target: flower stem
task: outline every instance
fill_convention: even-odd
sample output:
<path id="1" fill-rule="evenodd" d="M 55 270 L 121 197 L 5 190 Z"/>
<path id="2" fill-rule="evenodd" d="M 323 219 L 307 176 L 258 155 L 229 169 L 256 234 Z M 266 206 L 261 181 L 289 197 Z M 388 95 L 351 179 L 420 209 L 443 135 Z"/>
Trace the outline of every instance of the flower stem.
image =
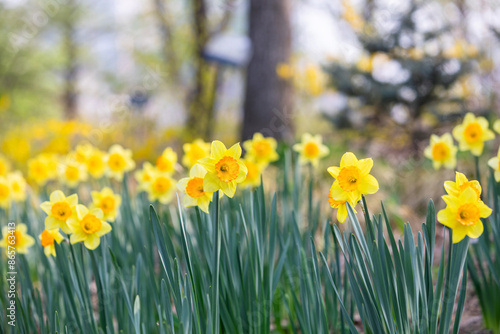
<path id="1" fill-rule="evenodd" d="M 220 239 L 219 216 L 219 191 L 215 191 L 213 195 L 214 210 L 213 229 L 214 236 L 213 253 L 213 261 L 212 284 L 212 326 L 213 330 L 212 333 L 215 334 L 219 333 L 219 281 L 220 259 Z"/>
<path id="2" fill-rule="evenodd" d="M 476 178 L 479 183 L 480 185 L 481 183 L 481 178 L 479 164 L 479 158 L 478 156 L 474 156 L 475 164 L 476 174 Z M 483 198 L 482 192 L 480 196 L 482 200 L 482 196 Z"/>

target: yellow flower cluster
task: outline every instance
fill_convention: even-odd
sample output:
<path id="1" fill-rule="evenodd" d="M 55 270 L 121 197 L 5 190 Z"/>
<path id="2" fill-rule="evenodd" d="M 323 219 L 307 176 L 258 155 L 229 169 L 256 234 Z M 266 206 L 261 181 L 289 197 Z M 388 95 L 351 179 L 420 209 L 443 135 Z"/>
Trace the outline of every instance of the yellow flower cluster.
<path id="1" fill-rule="evenodd" d="M 28 179 L 32 181 L 40 186 L 44 186 L 47 182 L 57 179 L 62 183 L 71 188 L 75 188 L 82 182 L 86 181 L 90 175 L 93 179 L 100 179 L 105 175 L 116 180 L 121 181 L 125 173 L 134 169 L 135 163 L 132 159 L 132 152 L 118 145 L 112 145 L 108 152 L 104 152 L 86 142 L 77 146 L 75 150 L 64 156 L 53 154 L 41 154 L 29 160 L 28 161 Z"/>
<path id="2" fill-rule="evenodd" d="M 70 236 L 70 243 L 74 244 L 82 241 L 87 249 L 94 250 L 100 245 L 100 238 L 111 231 L 111 225 L 106 221 L 114 221 L 116 217 L 121 201 L 121 196 L 114 194 L 109 188 L 105 188 L 100 192 L 92 192 L 93 203 L 90 210 L 85 206 L 78 203 L 78 194 L 73 194 L 67 197 L 62 191 L 58 190 L 51 193 L 50 200 L 42 203 L 40 207 L 47 215 L 45 222 L 45 229 L 40 236 L 40 241 L 46 255 L 51 255 L 55 256 L 54 242 L 60 243 L 64 238 L 60 233 L 59 229 Z"/>
<path id="3" fill-rule="evenodd" d="M 19 171 L 11 171 L 10 164 L 6 158 L 0 154 L 0 207 L 5 209 L 9 208 L 12 202 L 22 202 L 26 199 L 27 193 L 27 184 L 21 172 Z"/>
<path id="4" fill-rule="evenodd" d="M 453 137 L 457 140 L 461 151 L 469 151 L 476 156 L 480 156 L 483 151 L 485 142 L 494 139 L 494 133 L 490 130 L 488 121 L 483 117 L 477 117 L 471 113 L 467 113 L 462 123 L 456 126 L 452 131 Z M 433 162 L 433 166 L 436 170 L 443 166 L 449 169 L 454 169 L 456 166 L 456 160 L 457 148 L 454 144 L 450 134 L 446 133 L 440 137 L 435 135 L 431 135 L 430 144 L 424 151 L 424 155 Z"/>
<path id="5" fill-rule="evenodd" d="M 481 187 L 478 181 L 469 181 L 464 174 L 457 172 L 455 182 L 451 181 L 446 181 L 444 185 L 447 195 L 441 196 L 446 204 L 446 208 L 438 212 L 437 218 L 439 222 L 453 230 L 452 237 L 453 243 L 457 243 L 464 239 L 465 235 L 471 238 L 478 238 L 483 232 L 484 228 L 481 219 L 485 219 L 491 215 L 492 211 L 489 207 L 485 205 L 481 199 Z"/>

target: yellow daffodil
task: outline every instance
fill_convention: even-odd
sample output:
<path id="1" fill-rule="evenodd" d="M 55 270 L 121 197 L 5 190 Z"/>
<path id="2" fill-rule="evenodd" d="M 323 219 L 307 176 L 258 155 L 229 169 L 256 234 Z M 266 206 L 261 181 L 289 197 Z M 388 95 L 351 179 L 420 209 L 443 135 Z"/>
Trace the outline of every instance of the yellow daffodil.
<path id="1" fill-rule="evenodd" d="M 82 241 L 87 249 L 94 250 L 100 245 L 100 237 L 110 232 L 112 228 L 110 224 L 103 220 L 103 214 L 102 210 L 97 208 L 89 211 L 84 205 L 78 204 L 75 209 L 76 213 L 72 218 L 68 219 L 68 225 L 71 229 L 72 233 L 70 237 L 70 243 L 74 244 Z"/>
<path id="2" fill-rule="evenodd" d="M 245 180 L 247 173 L 247 168 L 240 158 L 242 151 L 241 147 L 238 143 L 227 149 L 225 145 L 219 141 L 212 141 L 210 157 L 199 160 L 199 164 L 203 166 L 207 171 L 207 172 L 204 178 L 204 189 L 208 192 L 214 192 L 220 190 L 229 197 L 233 197 L 235 193 L 237 185 Z"/>
<path id="3" fill-rule="evenodd" d="M 47 169 L 48 179 L 51 180 L 56 178 L 58 174 L 58 167 L 60 163 L 60 156 L 56 154 L 50 153 L 43 153 L 45 154 L 40 154 L 39 157 L 41 159 L 45 162 Z"/>
<path id="4" fill-rule="evenodd" d="M 95 149 L 91 144 L 87 143 L 82 143 L 77 145 L 76 150 L 75 148 L 74 156 L 77 162 L 84 164 L 85 164 L 93 150 Z"/>
<path id="5" fill-rule="evenodd" d="M 254 162 L 259 165 L 266 166 L 270 163 L 280 159 L 276 151 L 277 143 L 275 139 L 271 137 L 265 137 L 260 133 L 255 133 L 252 139 L 248 140 L 243 143 L 243 147 L 246 152 L 245 158 Z"/>
<path id="6" fill-rule="evenodd" d="M 493 124 L 493 127 L 494 131 L 500 134 L 500 119 L 496 120 Z"/>
<path id="7" fill-rule="evenodd" d="M 47 181 L 51 180 L 51 167 L 48 160 L 41 156 L 36 157 L 28 161 L 28 175 L 29 179 L 30 179 L 36 183 L 41 186 L 45 185 Z"/>
<path id="8" fill-rule="evenodd" d="M 189 177 L 183 178 L 177 183 L 177 187 L 181 192 L 185 193 L 183 200 L 183 205 L 186 207 L 198 206 L 204 212 L 208 213 L 209 205 L 212 200 L 212 192 L 205 192 L 203 184 L 204 180 L 207 170 L 199 164 L 195 164 L 189 171 Z"/>
<path id="9" fill-rule="evenodd" d="M 482 154 L 484 146 L 484 142 L 494 139 L 494 134 L 488 127 L 489 125 L 487 120 L 483 117 L 476 117 L 471 113 L 467 113 L 462 124 L 457 125 L 453 130 L 453 136 L 459 143 L 459 147 L 461 151 L 465 151 L 470 150 L 473 155 L 478 156 Z"/>
<path id="10" fill-rule="evenodd" d="M 171 178 L 170 173 L 165 172 L 155 171 L 151 177 L 151 181 L 148 185 L 147 191 L 148 193 L 148 197 L 151 202 L 158 200 L 161 204 L 168 204 L 172 199 L 175 193 L 175 181 Z"/>
<path id="11" fill-rule="evenodd" d="M 442 196 L 447 206 L 446 208 L 438 212 L 437 218 L 440 223 L 452 229 L 453 230 L 452 239 L 453 243 L 459 243 L 466 235 L 472 238 L 478 238 L 483 232 L 484 228 L 480 218 L 488 218 L 493 211 L 482 202 L 482 201 L 478 199 L 476 192 L 471 188 L 467 188 L 457 197 L 448 195 Z"/>
<path id="12" fill-rule="evenodd" d="M 479 199 L 482 191 L 480 183 L 476 180 L 469 181 L 465 175 L 459 172 L 456 172 L 456 177 L 455 182 L 451 181 L 445 181 L 444 185 L 445 191 L 446 189 L 447 194 L 455 197 L 459 197 L 462 192 L 469 188 L 471 188 L 476 194 Z"/>
<path id="13" fill-rule="evenodd" d="M 1 154 L 0 155 L 0 176 L 6 176 L 10 170 L 10 164 L 6 157 Z"/>
<path id="14" fill-rule="evenodd" d="M 456 159 L 457 147 L 453 143 L 453 139 L 450 133 L 446 133 L 440 137 L 436 135 L 431 135 L 430 141 L 430 145 L 424 149 L 424 154 L 428 159 L 432 160 L 433 166 L 436 170 L 440 169 L 442 165 L 449 169 L 454 169 L 456 166 Z"/>
<path id="15" fill-rule="evenodd" d="M 163 172 L 172 173 L 175 171 L 175 166 L 177 162 L 177 153 L 171 148 L 169 147 L 168 146 L 158 158 L 156 162 L 156 167 L 159 171 Z"/>
<path id="16" fill-rule="evenodd" d="M 71 230 L 67 223 L 69 218 L 75 215 L 75 208 L 78 203 L 78 195 L 74 194 L 66 197 L 62 191 L 57 190 L 52 192 L 50 196 L 50 201 L 43 202 L 40 206 L 44 212 L 48 215 L 45 220 L 45 229 L 50 230 L 54 229 L 61 228 L 64 233 L 69 234 L 71 233 Z"/>
<path id="17" fill-rule="evenodd" d="M 107 169 L 107 173 L 109 177 L 113 178 L 118 181 L 122 180 L 125 172 L 132 171 L 135 167 L 135 163 L 132 159 L 132 151 L 128 149 L 124 149 L 122 146 L 114 144 L 110 149 L 106 157 Z"/>
<path id="18" fill-rule="evenodd" d="M 243 162 L 247 168 L 247 174 L 245 179 L 241 184 L 242 188 L 253 187 L 251 188 L 258 187 L 261 183 L 261 176 L 263 168 L 263 166 L 256 163 L 250 160 L 244 159 L 243 158 Z"/>
<path id="19" fill-rule="evenodd" d="M 12 195 L 11 192 L 11 188 L 7 178 L 3 176 L 0 176 L 0 208 L 2 208 L 7 209 L 10 205 Z"/>
<path id="20" fill-rule="evenodd" d="M 59 168 L 59 177 L 62 183 L 67 185 L 72 188 L 77 187 L 79 183 L 87 180 L 88 176 L 86 167 L 84 164 L 77 161 L 75 156 L 70 154 L 60 163 Z"/>
<path id="21" fill-rule="evenodd" d="M 145 162 L 141 170 L 137 170 L 134 175 L 137 181 L 138 185 L 138 189 L 141 191 L 147 191 L 149 188 L 153 175 L 156 171 L 156 169 L 151 163 L 147 162 Z"/>
<path id="22" fill-rule="evenodd" d="M 378 182 L 373 176 L 369 174 L 373 165 L 373 161 L 371 158 L 358 160 L 354 154 L 349 151 L 342 156 L 341 160 L 340 167 L 329 167 L 328 172 L 336 179 L 333 184 L 330 190 L 330 194 L 333 200 L 347 200 L 353 205 L 359 201 L 362 195 L 377 193 L 379 186 Z"/>
<path id="23" fill-rule="evenodd" d="M 0 247 L 6 248 L 6 251 L 9 251 L 9 246 L 14 247 L 16 253 L 23 254 L 27 254 L 29 249 L 35 242 L 34 238 L 27 234 L 27 225 L 20 223 L 15 225 L 15 229 L 13 230 L 8 228 L 8 226 L 4 226 L 2 229 L 2 238 L 0 241 Z"/>
<path id="24" fill-rule="evenodd" d="M 88 172 L 94 179 L 98 179 L 102 177 L 105 172 L 107 167 L 106 160 L 106 153 L 98 149 L 94 148 L 88 155 L 85 162 L 86 167 Z"/>
<path id="25" fill-rule="evenodd" d="M 23 202 L 26 198 L 27 194 L 26 191 L 27 185 L 25 180 L 21 172 L 19 171 L 15 171 L 13 172 L 8 174 L 7 177 L 8 182 L 10 186 L 12 200 L 18 202 Z"/>
<path id="26" fill-rule="evenodd" d="M 55 229 L 51 230 L 45 230 L 41 233 L 39 237 L 42 247 L 44 247 L 44 253 L 47 257 L 51 256 L 51 255 L 55 257 L 56 256 L 55 247 L 54 245 L 56 241 L 59 245 L 64 238 L 63 236 L 59 231 L 59 229 Z"/>
<path id="27" fill-rule="evenodd" d="M 500 182 L 500 147 L 499 149 L 496 156 L 492 158 L 488 161 L 488 165 L 493 169 L 494 173 L 495 180 L 498 182 Z"/>
<path id="28" fill-rule="evenodd" d="M 185 167 L 190 168 L 196 164 L 198 160 L 208 157 L 210 154 L 210 143 L 205 142 L 200 139 L 196 139 L 191 143 L 187 143 L 183 145 L 184 155 L 182 159 L 182 163 Z"/>
<path id="29" fill-rule="evenodd" d="M 344 223 L 348 216 L 347 203 L 349 200 L 349 196 L 347 196 L 347 192 L 345 192 L 340 198 L 342 199 L 334 199 L 332 195 L 332 190 L 334 187 L 334 185 L 331 186 L 328 196 L 328 201 L 331 207 L 335 209 L 337 209 L 337 219 L 340 223 Z M 353 209 L 356 214 L 356 210 L 354 208 L 357 203 L 352 202 L 350 203 L 353 208 Z"/>
<path id="30" fill-rule="evenodd" d="M 11 132 L 7 137 L 6 135 L 4 140 L 3 140 L 1 148 L 4 153 L 14 160 L 18 162 L 23 162 L 23 163 L 27 161 L 30 155 L 31 146 L 29 141 L 24 137 L 15 132 Z"/>
<path id="31" fill-rule="evenodd" d="M 311 163 L 314 167 L 318 167 L 319 160 L 329 154 L 329 150 L 326 146 L 322 144 L 322 139 L 321 135 L 317 135 L 313 136 L 308 133 L 304 133 L 301 142 L 294 145 L 293 150 L 299 153 L 299 162 L 302 164 Z"/>
<path id="32" fill-rule="evenodd" d="M 103 214 L 103 219 L 110 222 L 114 222 L 118 213 L 118 210 L 121 204 L 121 196 L 113 192 L 109 187 L 104 187 L 100 192 L 96 191 L 92 191 L 91 194 L 93 202 L 93 208 L 98 208 L 102 210 Z"/>

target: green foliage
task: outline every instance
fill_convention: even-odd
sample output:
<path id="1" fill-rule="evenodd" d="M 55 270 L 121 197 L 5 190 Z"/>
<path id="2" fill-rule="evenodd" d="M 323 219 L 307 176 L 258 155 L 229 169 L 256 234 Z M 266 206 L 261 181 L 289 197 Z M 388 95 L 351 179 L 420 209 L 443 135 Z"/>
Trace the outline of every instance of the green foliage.
<path id="1" fill-rule="evenodd" d="M 484 233 L 472 246 L 467 259 L 467 264 L 473 285 L 477 294 L 482 312 L 485 326 L 496 334 L 500 333 L 500 302 L 497 297 L 500 296 L 500 255 L 499 202 L 499 191 L 498 186 L 491 171 L 489 179 L 489 193 L 490 205 L 493 209 L 493 214 L 487 219 L 483 219 Z"/>
<path id="2" fill-rule="evenodd" d="M 433 204 L 429 204 L 427 220 L 415 246 L 412 231 L 406 225 L 403 241 L 396 243 L 386 215 L 369 219 L 364 202 L 368 231 L 364 231 L 350 208 L 352 232 L 347 232 L 342 236 L 338 228 L 321 222 L 320 203 L 313 198 L 314 178 L 304 179 L 299 166 L 291 170 L 290 155 L 286 153 L 280 189 L 271 197 L 262 186 L 233 199 L 215 196 L 210 215 L 196 209 L 185 210 L 179 206 L 150 206 L 143 194 L 131 198 L 126 180 L 121 185 L 122 204 L 120 215 L 109 234 L 102 238 L 100 247 L 91 252 L 79 244 L 71 245 L 66 242 L 56 245 L 57 258 L 45 258 L 40 243 L 33 247 L 28 258 L 18 254 L 17 324 L 12 333 L 57 333 L 61 332 L 96 333 L 357 333 L 360 325 L 355 323 L 354 316 L 358 312 L 365 332 L 447 333 L 452 321 L 453 308 L 467 252 L 468 240 L 448 248 L 450 262 L 445 261 L 445 246 L 442 251 L 437 280 L 432 279 L 432 267 L 435 239 L 435 216 Z M 7 218 L 17 221 L 31 221 L 30 234 L 43 230 L 43 215 L 28 204 L 14 209 Z M 457 331 L 465 299 L 465 289 L 461 289 L 453 328 Z M 3 259 L 0 264 L 0 280 L 5 287 L 6 264 Z M 8 300 L 3 289 L 0 302 L 3 311 Z M 383 223 L 388 229 L 390 245 L 384 240 Z M 7 316 L 2 310 L 0 319 L 4 324 Z M 466 287 L 466 276 L 462 276 L 462 286 Z"/>
<path id="3" fill-rule="evenodd" d="M 50 23 L 50 17 L 30 0 L 26 5 L 18 7 L 7 7 L 0 3 L 0 19 L 2 26 L 0 33 L 0 99 L 4 100 L 0 109 L 0 119 L 5 119 L 1 126 L 9 125 L 7 121 L 18 124 L 29 117 L 44 115 L 49 116 L 57 115 L 58 111 L 57 102 L 57 80 L 52 71 L 57 65 L 59 61 L 56 52 L 51 48 L 47 48 L 39 37 L 50 25 L 43 20 L 47 19 Z"/>
<path id="4" fill-rule="evenodd" d="M 383 216 L 373 216 L 370 220 L 366 205 L 363 199 L 367 232 L 363 233 L 361 226 L 352 208 L 348 207 L 350 220 L 355 233 L 341 233 L 336 225 L 332 227 L 332 231 L 342 250 L 352 295 L 361 318 L 365 331 L 369 333 L 448 333 L 451 329 L 451 322 L 461 274 L 463 275 L 453 330 L 457 334 L 465 299 L 467 277 L 464 265 L 468 247 L 468 239 L 456 244 L 448 245 L 448 259 L 445 261 L 445 248 L 443 244 L 437 279 L 434 284 L 432 277 L 432 267 L 435 243 L 435 212 L 433 202 L 429 202 L 426 221 L 423 225 L 423 231 L 417 235 L 417 245 L 415 245 L 414 236 L 409 224 L 405 226 L 403 239 L 396 242 L 386 213 L 382 205 Z M 387 242 L 382 228 L 386 225 L 389 242 Z M 447 240 L 451 240 L 451 231 Z"/>

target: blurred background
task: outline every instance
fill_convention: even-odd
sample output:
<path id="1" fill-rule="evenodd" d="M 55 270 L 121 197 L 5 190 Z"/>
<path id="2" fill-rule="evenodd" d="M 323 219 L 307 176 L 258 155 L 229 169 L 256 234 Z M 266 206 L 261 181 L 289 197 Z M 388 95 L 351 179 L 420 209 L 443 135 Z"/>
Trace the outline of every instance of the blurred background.
<path id="1" fill-rule="evenodd" d="M 337 165 L 342 153 L 349 149 L 380 159 L 378 175 L 389 203 L 394 202 L 405 220 L 423 208 L 430 197 L 437 199 L 442 193 L 442 180 L 453 178 L 453 171 L 435 171 L 421 156 L 430 134 L 447 132 L 469 111 L 495 121 L 498 112 L 500 79 L 500 3 L 496 0 L 431 1 L 391 0 L 114 0 L 1 0 L 0 6 L 0 149 L 22 171 L 28 158 L 40 153 L 67 153 L 81 140 L 106 150 L 113 142 L 131 148 L 137 161 L 152 160 L 167 146 L 179 148 L 182 143 L 197 138 L 207 140 L 220 139 L 228 144 L 250 138 L 255 131 L 280 139 L 284 148 L 306 131 L 323 135 L 331 151 L 324 166 Z M 498 147 L 490 143 L 492 153 Z"/>

